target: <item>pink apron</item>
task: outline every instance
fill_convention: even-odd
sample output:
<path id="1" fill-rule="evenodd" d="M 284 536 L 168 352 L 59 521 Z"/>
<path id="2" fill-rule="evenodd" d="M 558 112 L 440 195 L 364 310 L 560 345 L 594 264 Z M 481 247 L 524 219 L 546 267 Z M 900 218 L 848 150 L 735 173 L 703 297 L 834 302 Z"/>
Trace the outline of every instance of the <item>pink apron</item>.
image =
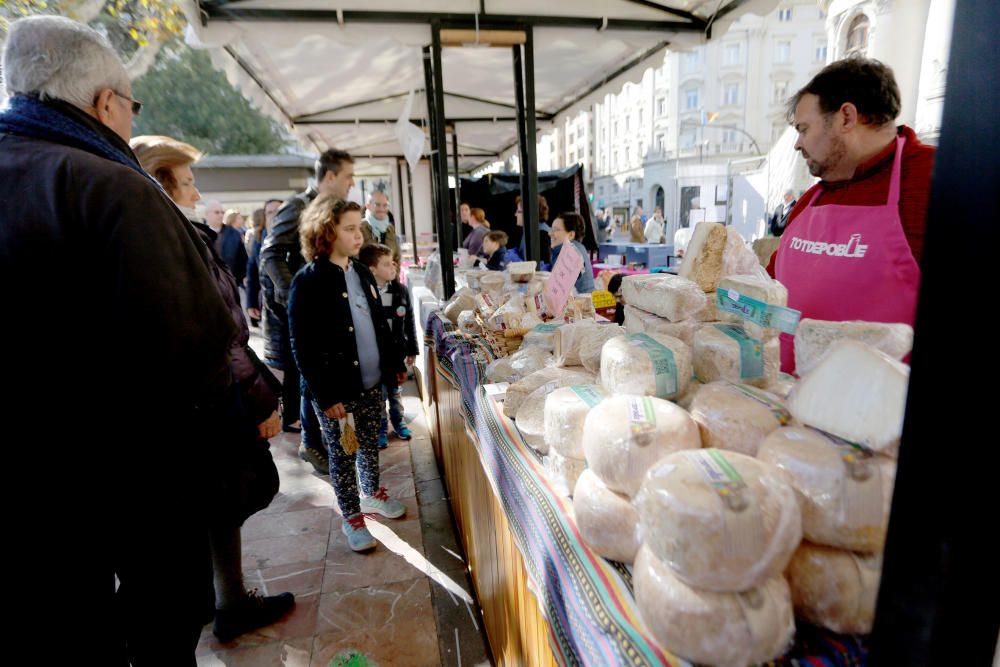
<path id="1" fill-rule="evenodd" d="M 803 318 L 838 321 L 855 320 L 913 324 L 920 280 L 920 270 L 906 239 L 899 214 L 901 159 L 905 139 L 898 136 L 887 203 L 880 206 L 813 205 L 823 188 L 818 189 L 805 209 L 798 215 L 782 237 L 775 261 L 775 277 L 788 288 L 788 307 L 801 311 Z M 781 333 L 782 372 L 794 373 L 794 336 Z"/>

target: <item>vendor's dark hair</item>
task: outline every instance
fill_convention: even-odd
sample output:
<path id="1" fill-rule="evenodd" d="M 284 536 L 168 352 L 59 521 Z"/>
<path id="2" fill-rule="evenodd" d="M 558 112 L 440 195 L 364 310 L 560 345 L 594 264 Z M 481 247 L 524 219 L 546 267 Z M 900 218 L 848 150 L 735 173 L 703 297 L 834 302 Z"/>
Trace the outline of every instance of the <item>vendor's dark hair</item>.
<path id="1" fill-rule="evenodd" d="M 339 174 L 344 162 L 353 164 L 354 159 L 347 151 L 336 149 L 328 149 L 322 153 L 316 161 L 314 170 L 317 183 L 322 181 L 328 171 L 332 171 L 335 175 Z"/>
<path id="2" fill-rule="evenodd" d="M 582 241 L 586 234 L 586 226 L 582 217 L 575 212 L 570 211 L 562 213 L 556 216 L 557 219 L 561 219 L 566 232 L 575 232 L 575 240 Z"/>
<path id="3" fill-rule="evenodd" d="M 899 88 L 891 68 L 877 60 L 854 56 L 827 65 L 807 84 L 790 99 L 786 111 L 786 117 L 790 123 L 794 123 L 794 112 L 798 103 L 805 94 L 817 95 L 820 109 L 826 116 L 838 111 L 844 103 L 852 103 L 857 109 L 862 123 L 880 127 L 894 121 L 899 115 L 901 108 L 901 97 Z"/>

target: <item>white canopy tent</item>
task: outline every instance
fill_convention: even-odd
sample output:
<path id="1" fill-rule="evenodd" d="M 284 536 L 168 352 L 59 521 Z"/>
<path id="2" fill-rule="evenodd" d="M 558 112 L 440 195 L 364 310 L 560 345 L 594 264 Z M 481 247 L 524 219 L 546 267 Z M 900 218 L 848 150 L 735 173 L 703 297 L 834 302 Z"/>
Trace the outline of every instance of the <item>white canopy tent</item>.
<path id="1" fill-rule="evenodd" d="M 332 147 L 348 150 L 358 161 L 402 158 L 404 153 L 394 129 L 412 90 L 415 94 L 409 119 L 425 128 L 424 155 L 431 156 L 433 191 L 436 201 L 448 201 L 447 172 L 466 173 L 502 158 L 520 146 L 526 200 L 533 201 L 538 188 L 534 160 L 537 121 L 556 123 L 640 76 L 666 48 L 686 49 L 720 35 L 744 12 L 768 13 L 779 0 L 549 0 L 425 0 L 419 3 L 396 0 L 187 0 L 190 45 L 211 50 L 213 62 L 254 105 L 290 127 L 304 145 L 319 151 Z M 435 205 L 443 256 L 450 253 L 444 227 L 448 207 Z M 525 209 L 530 255 L 537 246 L 537 226 L 531 206 Z M 450 274 L 450 256 L 441 259 Z"/>

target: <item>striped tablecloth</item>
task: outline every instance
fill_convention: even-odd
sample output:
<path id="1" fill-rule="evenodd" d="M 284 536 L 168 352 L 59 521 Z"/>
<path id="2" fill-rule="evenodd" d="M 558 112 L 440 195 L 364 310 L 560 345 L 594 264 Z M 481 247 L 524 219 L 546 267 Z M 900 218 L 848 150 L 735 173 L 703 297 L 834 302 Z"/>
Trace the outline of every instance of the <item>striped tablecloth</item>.
<path id="1" fill-rule="evenodd" d="M 523 441 L 514 423 L 502 414 L 502 407 L 482 389 L 485 367 L 493 359 L 486 344 L 465 337 L 440 313 L 432 313 L 427 322 L 426 342 L 435 349 L 443 375 L 462 393 L 465 424 L 495 493 L 503 507 L 515 535 L 515 541 L 525 561 L 530 585 L 549 621 L 553 654 L 565 665 L 625 666 L 688 665 L 659 646 L 644 628 L 635 605 L 629 568 L 596 555 L 583 541 L 572 517 L 572 501 L 558 494 L 546 476 L 539 455 Z M 846 667 L 864 664 L 867 651 L 858 638 L 836 636 L 800 623 L 794 648 L 783 658 L 770 664 L 785 667 Z"/>

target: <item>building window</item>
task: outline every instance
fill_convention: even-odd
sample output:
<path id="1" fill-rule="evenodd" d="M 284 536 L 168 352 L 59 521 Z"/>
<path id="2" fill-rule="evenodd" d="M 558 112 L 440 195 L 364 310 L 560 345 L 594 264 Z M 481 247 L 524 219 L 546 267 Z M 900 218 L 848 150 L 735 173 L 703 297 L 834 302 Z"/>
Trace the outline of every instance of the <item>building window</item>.
<path id="1" fill-rule="evenodd" d="M 817 42 L 815 49 L 815 62 L 826 62 L 827 58 L 827 44 L 826 40 L 821 40 Z"/>
<path id="2" fill-rule="evenodd" d="M 665 134 L 658 134 L 656 137 L 656 147 L 657 151 L 661 153 L 665 152 Z"/>
<path id="3" fill-rule="evenodd" d="M 731 145 L 738 143 L 738 136 L 736 130 L 728 129 L 723 131 L 722 135 L 723 143 Z"/>
<path id="4" fill-rule="evenodd" d="M 870 26 L 870 22 L 867 16 L 862 14 L 854 18 L 851 23 L 848 32 L 846 54 L 858 53 L 865 54 L 868 45 Z"/>
<path id="5" fill-rule="evenodd" d="M 625 167 L 627 168 L 631 166 L 631 152 L 629 147 L 625 147 L 624 151 L 625 161 Z"/>
<path id="6" fill-rule="evenodd" d="M 646 148 L 644 142 L 639 141 L 639 150 L 638 155 L 640 160 L 643 159 L 646 153 Z"/>
<path id="7" fill-rule="evenodd" d="M 576 162 L 576 156 L 574 152 L 570 152 L 569 157 L 569 163 L 572 164 Z"/>
<path id="8" fill-rule="evenodd" d="M 613 136 L 616 137 L 619 135 L 618 121 L 616 119 L 613 124 Z"/>
<path id="9" fill-rule="evenodd" d="M 819 19 L 821 20 L 825 20 L 827 16 L 826 11 L 822 10 L 824 9 L 819 9 Z"/>
<path id="10" fill-rule="evenodd" d="M 792 20 L 792 8 L 783 8 L 778 10 L 778 17 L 779 21 L 784 22 L 788 22 Z"/>
<path id="11" fill-rule="evenodd" d="M 789 63 L 791 60 L 791 41 L 780 41 L 776 43 L 775 56 L 775 63 Z"/>
<path id="12" fill-rule="evenodd" d="M 630 131 L 630 116 L 626 114 L 625 118 L 624 127 L 626 132 Z"/>
<path id="13" fill-rule="evenodd" d="M 657 115 L 662 116 L 666 115 L 666 99 L 662 97 L 657 99 Z"/>
<path id="14" fill-rule="evenodd" d="M 685 91 L 685 110 L 697 110 L 699 107 L 699 90 L 695 88 Z"/>
<path id="15" fill-rule="evenodd" d="M 605 194 L 604 186 L 603 185 L 599 185 L 598 188 L 598 193 L 601 197 L 602 196 Z"/>
<path id="16" fill-rule="evenodd" d="M 723 104 L 728 106 L 737 105 L 739 104 L 739 99 L 740 87 L 738 83 L 730 83 L 725 85 L 724 89 Z"/>
<path id="17" fill-rule="evenodd" d="M 683 130 L 680 137 L 681 147 L 686 149 L 693 148 L 696 143 L 696 132 L 695 128 L 688 128 Z"/>
<path id="18" fill-rule="evenodd" d="M 742 61 L 742 53 L 741 44 L 737 43 L 730 43 L 725 46 L 725 65 L 739 65 Z"/>
<path id="19" fill-rule="evenodd" d="M 685 55 L 685 72 L 693 72 L 698 70 L 701 65 L 701 55 L 699 50 L 695 49 Z"/>
<path id="20" fill-rule="evenodd" d="M 643 124 L 643 120 L 644 116 L 643 109 L 640 108 L 638 111 L 638 126 L 641 128 Z"/>
<path id="21" fill-rule="evenodd" d="M 781 104 L 786 100 L 788 92 L 788 81 L 774 81 L 773 90 L 772 102 L 776 104 Z"/>

